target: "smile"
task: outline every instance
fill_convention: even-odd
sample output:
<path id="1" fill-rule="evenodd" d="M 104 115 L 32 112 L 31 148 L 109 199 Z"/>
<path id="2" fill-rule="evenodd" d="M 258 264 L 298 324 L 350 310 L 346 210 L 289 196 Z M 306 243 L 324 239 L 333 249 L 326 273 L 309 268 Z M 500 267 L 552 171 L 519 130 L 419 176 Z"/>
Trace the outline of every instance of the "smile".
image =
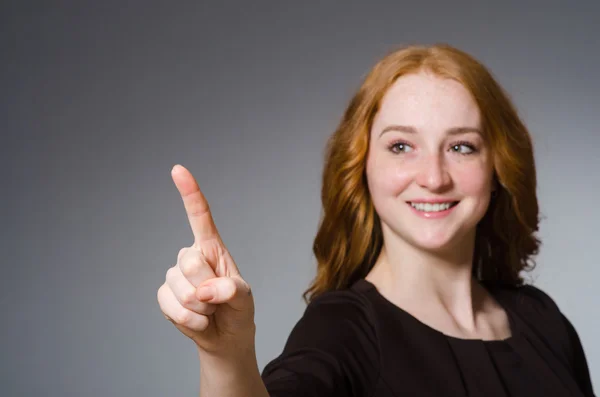
<path id="1" fill-rule="evenodd" d="M 460 201 L 449 201 L 447 202 L 430 203 L 416 202 L 407 202 L 410 206 L 413 212 L 419 216 L 424 218 L 431 219 L 436 219 L 444 217 L 450 214 L 454 209 L 459 202 Z"/>
<path id="2" fill-rule="evenodd" d="M 452 207 L 459 203 L 457 200 L 452 202 L 440 203 L 418 203 L 408 202 L 411 206 L 419 211 L 426 212 L 438 212 L 447 210 Z"/>

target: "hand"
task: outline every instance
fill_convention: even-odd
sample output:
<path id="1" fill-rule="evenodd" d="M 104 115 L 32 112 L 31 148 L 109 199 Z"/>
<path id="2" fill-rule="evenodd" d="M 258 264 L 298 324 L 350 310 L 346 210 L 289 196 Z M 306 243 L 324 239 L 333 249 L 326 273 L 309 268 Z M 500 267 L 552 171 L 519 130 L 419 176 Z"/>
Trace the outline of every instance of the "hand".
<path id="1" fill-rule="evenodd" d="M 177 263 L 166 272 L 166 282 L 158 289 L 157 296 L 160 307 L 164 315 L 182 333 L 192 339 L 201 351 L 219 354 L 236 354 L 236 350 L 254 347 L 254 303 L 250 287 L 242 278 L 236 264 L 227 250 L 219 235 L 206 200 L 192 174 L 182 166 L 176 165 L 172 171 L 172 178 L 181 195 L 194 237 L 194 245 L 180 249 L 177 259 Z"/>

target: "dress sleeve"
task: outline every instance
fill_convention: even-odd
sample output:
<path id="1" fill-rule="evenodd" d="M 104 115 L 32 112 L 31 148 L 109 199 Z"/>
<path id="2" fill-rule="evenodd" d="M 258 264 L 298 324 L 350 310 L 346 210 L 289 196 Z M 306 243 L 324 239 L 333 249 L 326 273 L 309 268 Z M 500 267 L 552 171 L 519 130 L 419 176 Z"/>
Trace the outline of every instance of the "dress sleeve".
<path id="1" fill-rule="evenodd" d="M 544 291 L 534 286 L 528 285 L 523 290 L 540 302 L 546 317 L 550 316 L 553 320 L 548 324 L 556 324 L 556 326 L 548 326 L 545 331 L 546 336 L 554 335 L 551 340 L 556 341 L 555 346 L 560 345 L 562 351 L 569 362 L 573 376 L 579 387 L 586 397 L 595 397 L 592 386 L 589 369 L 583 347 L 577 332 L 572 324 L 560 309 L 555 301 Z"/>
<path id="2" fill-rule="evenodd" d="M 593 389 L 586 357 L 584 351 L 583 347 L 577 332 L 572 324 L 565 315 L 561 313 L 563 320 L 566 324 L 567 332 L 569 336 L 569 341 L 570 349 L 572 353 L 571 357 L 572 361 L 573 374 L 580 388 L 585 396 L 594 397 Z"/>
<path id="3" fill-rule="evenodd" d="M 262 373 L 262 378 L 271 397 L 293 397 L 368 396 L 379 374 L 379 351 L 370 312 L 366 303 L 354 291 L 331 291 L 323 294 L 311 302 L 289 336 L 282 353 L 266 365 Z"/>

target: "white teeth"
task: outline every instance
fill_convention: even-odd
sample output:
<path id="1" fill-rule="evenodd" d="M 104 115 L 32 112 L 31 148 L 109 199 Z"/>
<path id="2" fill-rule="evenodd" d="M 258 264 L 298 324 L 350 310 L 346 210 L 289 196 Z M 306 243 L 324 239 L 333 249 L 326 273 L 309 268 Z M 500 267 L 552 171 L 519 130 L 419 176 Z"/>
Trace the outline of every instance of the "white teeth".
<path id="1" fill-rule="evenodd" d="M 410 202 L 410 205 L 414 208 L 420 211 L 427 212 L 435 212 L 442 211 L 446 210 L 452 206 L 452 202 L 442 203 L 437 203 L 433 204 L 429 203 L 414 203 Z"/>

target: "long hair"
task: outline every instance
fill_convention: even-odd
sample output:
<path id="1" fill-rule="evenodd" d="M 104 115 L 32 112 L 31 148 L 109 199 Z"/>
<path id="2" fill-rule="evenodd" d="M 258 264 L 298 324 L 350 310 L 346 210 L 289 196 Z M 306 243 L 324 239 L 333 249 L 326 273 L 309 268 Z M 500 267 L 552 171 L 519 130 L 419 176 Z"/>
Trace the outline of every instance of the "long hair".
<path id="1" fill-rule="evenodd" d="M 486 213 L 477 226 L 472 274 L 480 280 L 488 280 L 517 285 L 524 284 L 520 271 L 534 269 L 535 261 L 531 258 L 538 253 L 540 242 L 535 235 L 538 230 L 538 203 L 536 193 L 536 177 L 531 137 L 509 97 L 485 66 L 468 54 L 445 43 L 431 46 L 406 46 L 388 53 L 368 73 L 347 107 L 337 128 L 327 142 L 321 192 L 322 212 L 318 230 L 312 247 L 317 261 L 317 275 L 302 296 L 306 302 L 327 291 L 347 288 L 358 279 L 366 276 L 379 256 L 383 243 L 380 220 L 375 210 L 368 190 L 365 171 L 371 126 L 386 91 L 401 76 L 423 70 L 460 82 L 472 95 L 480 111 L 484 137 L 490 144 L 494 168 L 494 176 L 498 183 Z"/>

